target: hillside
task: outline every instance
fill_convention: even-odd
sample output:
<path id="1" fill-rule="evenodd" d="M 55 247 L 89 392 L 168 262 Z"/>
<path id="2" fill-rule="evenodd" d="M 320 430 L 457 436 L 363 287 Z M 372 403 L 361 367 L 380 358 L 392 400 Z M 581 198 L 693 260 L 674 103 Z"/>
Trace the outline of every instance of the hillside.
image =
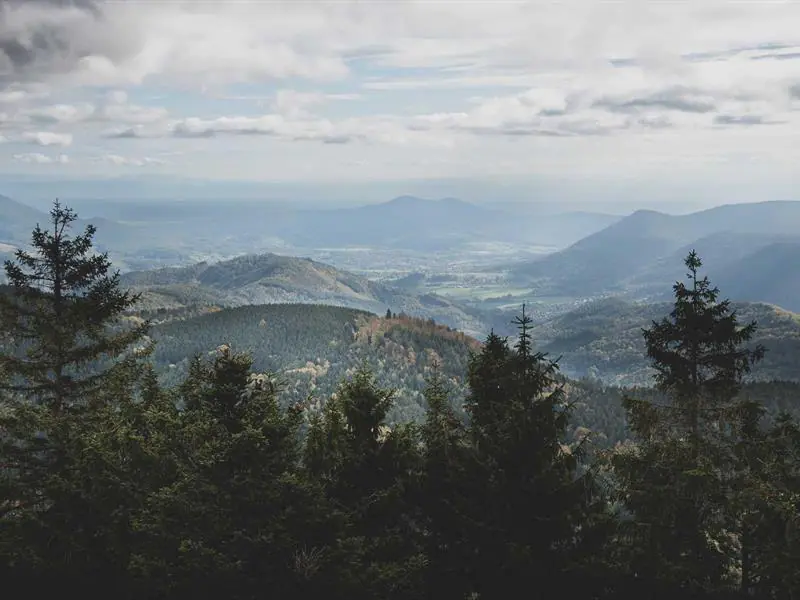
<path id="1" fill-rule="evenodd" d="M 287 403 L 303 401 L 311 394 L 320 401 L 334 392 L 339 382 L 362 364 L 368 364 L 382 385 L 397 390 L 397 402 L 391 417 L 395 421 L 419 420 L 424 415 L 424 402 L 421 393 L 435 364 L 446 378 L 456 400 L 463 397 L 466 368 L 470 351 L 479 348 L 479 343 L 471 337 L 428 321 L 404 317 L 384 319 L 359 310 L 326 306 L 289 304 L 277 304 L 216 310 L 182 319 L 174 319 L 154 326 L 151 336 L 157 343 L 153 360 L 166 382 L 175 383 L 184 375 L 192 356 L 212 354 L 221 344 L 229 344 L 234 350 L 251 352 L 255 369 L 277 373 L 285 382 L 282 400 Z"/>
<path id="2" fill-rule="evenodd" d="M 667 316 L 672 307 L 670 303 L 643 304 L 626 302 L 618 299 L 609 299 L 591 303 L 536 327 L 533 333 L 537 346 L 555 357 L 561 356 L 560 364 L 563 372 L 570 377 L 592 377 L 607 384 L 626 385 L 650 385 L 652 372 L 646 356 L 642 330 L 653 322 Z M 752 344 L 763 344 L 767 349 L 766 359 L 754 369 L 751 377 L 753 381 L 785 380 L 800 381 L 800 317 L 775 306 L 758 303 L 734 303 L 741 322 L 757 321 L 758 329 Z"/>
<path id="3" fill-rule="evenodd" d="M 543 293 L 588 296 L 603 293 L 627 292 L 642 298 L 660 288 L 669 287 L 682 273 L 682 259 L 693 247 L 703 257 L 711 277 L 724 271 L 744 273 L 750 255 L 761 251 L 759 263 L 772 271 L 780 269 L 782 255 L 764 248 L 776 241 L 800 242 L 800 202 L 766 202 L 750 204 L 728 205 L 686 215 L 669 215 L 652 211 L 638 211 L 556 253 L 513 267 L 513 278 L 538 287 Z M 746 274 L 740 289 L 745 295 L 733 297 L 779 303 L 778 297 L 769 295 L 753 296 L 756 284 L 748 284 Z"/>
<path id="4" fill-rule="evenodd" d="M 388 308 L 397 313 L 403 312 L 413 316 L 431 318 L 471 334 L 481 336 L 491 328 L 490 318 L 470 309 L 463 308 L 449 300 L 432 294 L 414 295 L 364 278 L 309 259 L 267 254 L 240 257 L 212 264 L 204 262 L 190 266 L 126 273 L 122 275 L 122 285 L 142 293 L 141 309 L 176 308 L 198 305 L 235 306 L 281 303 L 322 304 L 355 308 L 383 315 Z"/>

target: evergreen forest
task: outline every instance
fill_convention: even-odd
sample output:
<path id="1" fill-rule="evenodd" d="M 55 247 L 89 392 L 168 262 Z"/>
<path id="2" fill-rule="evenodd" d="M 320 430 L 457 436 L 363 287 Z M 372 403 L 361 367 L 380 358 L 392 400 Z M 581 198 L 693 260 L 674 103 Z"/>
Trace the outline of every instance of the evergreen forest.
<path id="1" fill-rule="evenodd" d="M 685 259 L 686 277 L 675 284 L 670 314 L 640 332 L 653 377 L 649 387 L 623 389 L 567 380 L 555 358 L 538 350 L 524 306 L 515 321 L 517 335 L 510 339 L 493 334 L 477 345 L 458 332 L 390 312 L 383 318 L 337 307 L 249 307 L 170 319 L 134 311 L 139 296 L 125 290 L 107 255 L 95 251 L 93 224 L 75 232 L 76 213 L 56 201 L 47 228 L 35 227 L 30 245 L 4 264 L 8 285 L 0 299 L 0 582 L 11 597 L 46 598 L 58 594 L 84 598 L 151 599 L 540 599 L 798 598 L 800 591 L 800 431 L 791 384 L 750 382 L 767 351 L 754 341 L 759 323 L 744 319 L 702 272 L 702 259 L 692 250 Z M 323 370 L 337 344 L 348 348 L 353 360 L 335 373 L 336 386 L 287 387 L 273 358 L 246 347 L 255 330 L 318 354 L 308 371 Z M 418 365 L 419 387 L 399 405 L 390 365 Z M 315 344 L 307 338 L 311 320 L 324 336 Z M 207 337 L 184 333 L 201 318 Z M 257 324 L 239 333 L 235 323 Z"/>

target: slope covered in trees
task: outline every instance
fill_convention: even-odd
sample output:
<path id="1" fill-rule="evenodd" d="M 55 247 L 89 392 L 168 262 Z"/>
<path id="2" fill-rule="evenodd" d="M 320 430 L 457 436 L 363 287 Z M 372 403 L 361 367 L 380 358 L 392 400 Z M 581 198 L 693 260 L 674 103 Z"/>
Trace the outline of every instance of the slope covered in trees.
<path id="1" fill-rule="evenodd" d="M 310 395 L 325 399 L 332 394 L 341 380 L 367 364 L 380 386 L 396 390 L 395 403 L 389 415 L 390 421 L 420 421 L 425 417 L 423 393 L 426 378 L 437 368 L 452 390 L 455 398 L 463 398 L 465 386 L 464 376 L 470 352 L 480 346 L 474 338 L 429 321 L 401 315 L 388 319 L 352 309 L 326 306 L 293 304 L 250 306 L 215 311 L 199 316 L 154 325 L 150 334 L 156 345 L 152 358 L 165 383 L 173 384 L 185 377 L 193 356 L 213 354 L 218 346 L 227 344 L 237 351 L 251 354 L 255 370 L 277 373 L 284 383 L 281 399 L 286 404 L 304 400 Z"/>
<path id="2" fill-rule="evenodd" d="M 612 298 L 590 303 L 539 326 L 534 330 L 539 348 L 561 357 L 560 363 L 565 374 L 574 377 L 593 377 L 606 383 L 625 386 L 636 385 L 648 385 L 653 374 L 645 354 L 645 345 L 640 331 L 651 322 L 669 313 L 669 303 L 632 303 Z M 768 351 L 764 360 L 746 379 L 758 381 L 783 380 L 800 381 L 800 319 L 794 314 L 775 306 L 757 303 L 734 303 L 742 319 L 758 321 L 759 325 L 751 344 L 762 344 Z"/>

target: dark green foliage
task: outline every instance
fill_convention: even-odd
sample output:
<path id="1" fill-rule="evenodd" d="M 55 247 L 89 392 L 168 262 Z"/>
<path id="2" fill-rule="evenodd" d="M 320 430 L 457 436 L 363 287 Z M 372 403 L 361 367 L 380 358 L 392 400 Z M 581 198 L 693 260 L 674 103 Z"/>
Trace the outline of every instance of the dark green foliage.
<path id="1" fill-rule="evenodd" d="M 446 502 L 457 509 L 452 515 L 439 508 L 440 524 L 434 521 L 433 530 L 453 536 L 453 556 L 443 558 L 444 574 L 460 565 L 468 592 L 477 592 L 483 597 L 511 597 L 523 589 L 530 598 L 549 593 L 544 590 L 560 589 L 565 593 L 578 593 L 583 580 L 581 550 L 598 498 L 589 472 L 579 472 L 582 444 L 567 446 L 565 438 L 569 414 L 562 387 L 557 380 L 557 365 L 532 349 L 529 318 L 524 313 L 517 321 L 521 333 L 512 349 L 504 338 L 491 334 L 469 368 L 470 393 L 466 405 L 471 421 L 462 437 L 453 415 L 441 409 L 441 392 L 434 385 L 429 392 L 439 410 L 427 423 L 427 436 L 437 440 L 428 458 L 430 486 L 437 470 L 449 469 L 448 477 L 457 479 L 443 493 L 439 506 Z M 458 516 L 457 527 L 451 517 Z"/>
<path id="2" fill-rule="evenodd" d="M 336 527 L 331 510 L 325 503 L 320 488 L 304 477 L 299 468 L 300 453 L 299 432 L 301 409 L 280 410 L 271 377 L 250 372 L 251 359 L 222 347 L 212 365 L 196 362 L 186 381 L 177 392 L 185 411 L 157 416 L 162 455 L 173 475 L 151 491 L 135 521 L 140 547 L 131 568 L 149 594 L 168 593 L 173 597 L 208 597 L 253 598 L 266 588 L 279 597 L 299 597 L 312 591 L 315 565 L 303 562 L 307 552 L 316 557 Z"/>
<path id="3" fill-rule="evenodd" d="M 694 252 L 686 258 L 690 285 L 675 284 L 675 306 L 670 318 L 655 323 L 644 334 L 648 352 L 656 372 L 656 384 L 669 400 L 663 404 L 627 397 L 623 401 L 637 444 L 635 448 L 619 451 L 613 460 L 626 507 L 634 514 L 639 545 L 634 545 L 633 572 L 656 586 L 660 584 L 688 590 L 714 591 L 736 586 L 735 577 L 737 525 L 729 510 L 732 493 L 730 482 L 736 471 L 734 448 L 736 444 L 739 407 L 735 402 L 743 377 L 763 354 L 763 349 L 750 350 L 744 347 L 755 331 L 755 323 L 740 327 L 727 301 L 718 301 L 719 291 L 697 275 L 701 262 Z"/>
<path id="4" fill-rule="evenodd" d="M 421 462 L 414 427 L 408 425 L 389 428 L 385 421 L 392 401 L 392 392 L 378 388 L 369 370 L 361 369 L 340 387 L 335 399 L 329 401 L 322 416 L 313 419 L 306 447 L 306 463 L 313 474 L 325 482 L 328 495 L 340 511 L 347 516 L 348 534 L 339 550 L 349 559 L 331 565 L 335 572 L 332 593 L 343 598 L 420 598 L 426 561 L 419 541 L 421 521 L 412 494 Z"/>
<path id="5" fill-rule="evenodd" d="M 647 359 L 647 349 L 641 329 L 669 315 L 673 307 L 667 303 L 631 303 L 616 297 L 592 302 L 538 326 L 533 330 L 540 349 L 560 357 L 561 371 L 571 378 L 591 377 L 609 385 L 649 387 L 655 372 Z M 760 365 L 745 377 L 747 382 L 782 380 L 800 381 L 800 320 L 797 315 L 770 304 L 737 302 L 730 305 L 743 323 L 758 321 L 758 328 L 744 348 L 755 349 L 759 344 L 768 351 Z"/>
<path id="6" fill-rule="evenodd" d="M 56 201 L 50 214 L 52 231 L 34 228 L 31 241 L 35 254 L 19 249 L 15 255 L 15 261 L 6 261 L 4 269 L 13 294 L 0 296 L 0 324 L 4 333 L 19 351 L 0 354 L 0 367 L 9 377 L 5 389 L 23 394 L 30 399 L 47 404 L 57 412 L 70 408 L 81 399 L 91 395 L 102 385 L 103 373 L 87 373 L 87 367 L 99 359 L 117 356 L 143 337 L 147 329 L 147 322 L 124 330 L 109 332 L 109 326 L 116 324 L 122 314 L 136 303 L 137 297 L 119 290 L 119 273 L 110 274 L 111 264 L 106 254 L 93 254 L 92 243 L 95 230 L 90 224 L 82 235 L 70 238 L 69 229 L 77 217 L 73 211 L 63 207 Z"/>

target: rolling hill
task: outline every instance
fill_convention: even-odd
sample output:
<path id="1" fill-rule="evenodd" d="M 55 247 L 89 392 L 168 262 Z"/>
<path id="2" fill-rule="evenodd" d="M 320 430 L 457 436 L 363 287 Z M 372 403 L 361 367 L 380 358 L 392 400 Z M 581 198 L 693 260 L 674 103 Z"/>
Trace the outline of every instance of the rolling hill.
<path id="1" fill-rule="evenodd" d="M 492 326 L 491 317 L 476 310 L 462 307 L 447 299 L 433 294 L 414 295 L 364 278 L 309 259 L 267 254 L 245 256 L 212 264 L 205 262 L 186 267 L 174 267 L 148 271 L 130 272 L 122 275 L 122 285 L 142 293 L 141 308 L 147 310 L 177 308 L 198 305 L 214 305 L 222 307 L 283 303 L 322 304 L 355 308 L 383 315 L 388 308 L 395 312 L 426 318 L 431 318 L 476 336 L 484 336 Z"/>

